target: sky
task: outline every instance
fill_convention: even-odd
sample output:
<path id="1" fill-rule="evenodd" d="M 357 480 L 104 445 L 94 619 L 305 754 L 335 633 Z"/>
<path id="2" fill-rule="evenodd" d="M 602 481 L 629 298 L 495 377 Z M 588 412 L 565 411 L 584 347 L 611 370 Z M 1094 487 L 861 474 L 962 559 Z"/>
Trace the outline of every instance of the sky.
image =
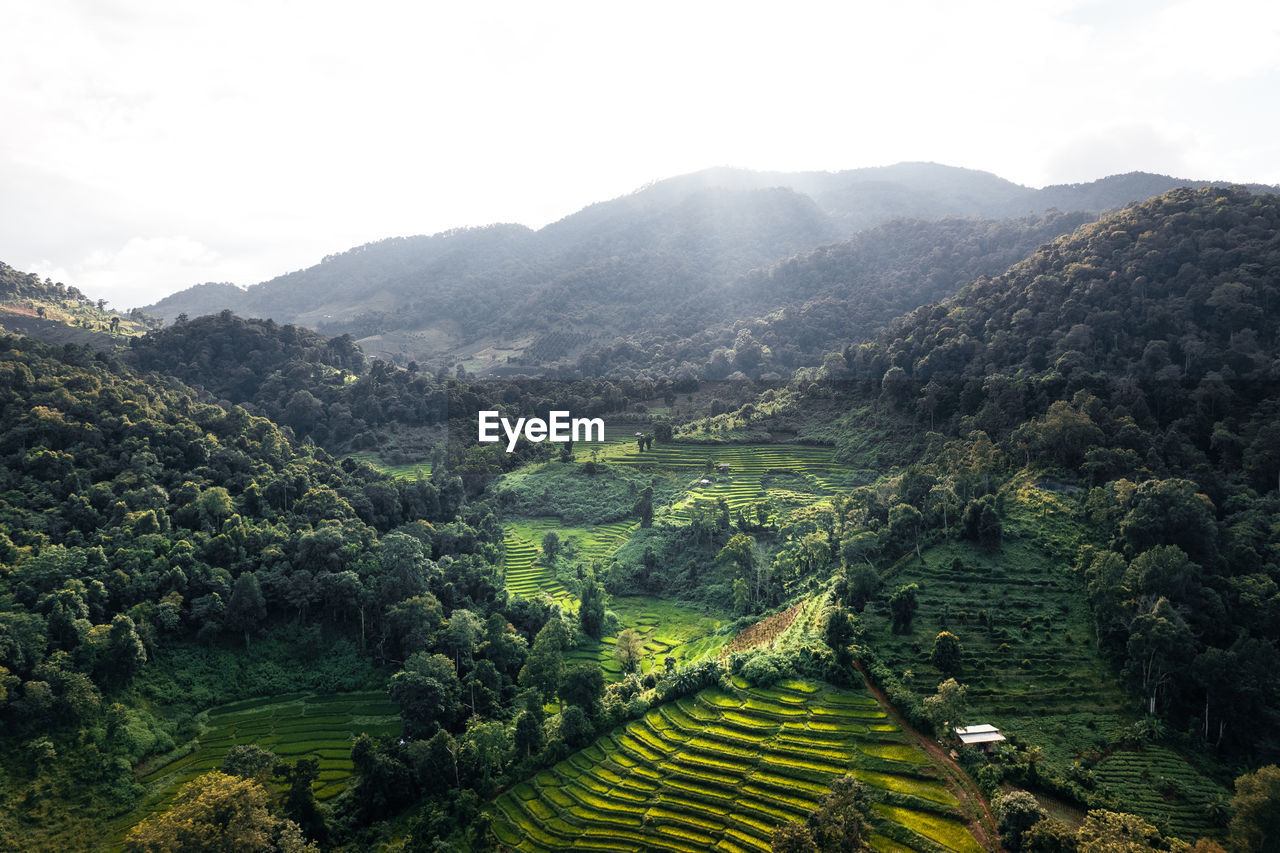
<path id="1" fill-rule="evenodd" d="M 1028 186 L 1084 181 L 1137 169 L 1190 178 L 1280 184 L 1280 4 L 1252 0 L 980 2 L 621 2 L 395 2 L 119 0 L 0 0 L 6 40 L 0 63 L 0 261 L 76 286 L 119 309 L 140 306 L 192 284 L 220 280 L 248 286 L 372 240 L 501 222 L 543 225 L 659 179 L 714 166 L 786 171 L 846 169 L 920 160 L 984 170 Z"/>

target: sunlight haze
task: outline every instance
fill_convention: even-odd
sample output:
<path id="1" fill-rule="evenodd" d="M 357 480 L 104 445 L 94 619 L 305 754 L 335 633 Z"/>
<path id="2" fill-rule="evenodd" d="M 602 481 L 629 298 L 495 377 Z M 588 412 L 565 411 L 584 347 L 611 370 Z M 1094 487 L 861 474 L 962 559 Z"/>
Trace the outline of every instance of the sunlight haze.
<path id="1" fill-rule="evenodd" d="M 1272 4 L 1243 2 L 895 4 L 798 3 L 598 4 L 252 3 L 184 4 L 121 1 L 6 3 L 7 50 L 0 57 L 0 102 L 6 129 L 0 140 L 0 257 L 128 308 L 205 280 L 250 285 L 368 241 L 496 222 L 517 222 L 535 228 L 658 179 L 719 165 L 764 170 L 838 170 L 919 160 L 983 170 L 1028 186 L 1085 181 L 1134 169 L 1200 179 L 1280 183 L 1280 74 L 1280 11 Z"/>

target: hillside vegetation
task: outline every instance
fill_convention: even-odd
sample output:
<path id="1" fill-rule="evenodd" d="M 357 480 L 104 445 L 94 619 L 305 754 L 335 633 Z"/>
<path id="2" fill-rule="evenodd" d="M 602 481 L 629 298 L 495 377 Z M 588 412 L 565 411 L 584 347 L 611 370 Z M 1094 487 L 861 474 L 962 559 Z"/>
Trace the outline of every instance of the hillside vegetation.
<path id="1" fill-rule="evenodd" d="M 737 369 L 756 376 L 818 362 L 831 341 L 833 319 L 856 323 L 846 334 L 867 335 L 896 314 L 951 294 L 967 275 L 995 274 L 1043 241 L 1071 230 L 1081 219 L 1051 214 L 1046 224 L 976 223 L 970 232 L 958 222 L 932 229 L 927 223 L 946 218 L 1005 218 L 1079 209 L 1094 214 L 1195 182 L 1134 172 L 1085 184 L 1030 190 L 986 173 L 922 163 L 831 173 L 761 173 L 719 168 L 662 181 L 615 200 L 594 204 L 536 232 L 511 224 L 384 240 L 327 257 L 321 264 L 244 289 L 208 284 L 175 294 L 145 309 L 169 322 L 226 308 L 243 315 L 308 326 L 331 335 L 351 334 L 370 354 L 437 368 L 461 364 L 478 373 L 537 372 L 559 364 L 581 369 L 588 375 L 622 376 L 645 370 L 693 368 L 695 377 L 714 377 L 721 369 L 716 351 L 753 349 L 738 336 L 746 328 L 757 345 L 774 350 L 765 327 L 779 323 L 776 354 L 762 371 L 745 355 Z M 813 305 L 787 291 L 801 281 L 744 276 L 897 219 L 918 221 L 850 245 L 855 265 L 842 267 L 838 288 L 819 295 Z M 817 267 L 803 290 L 822 283 L 822 258 L 800 262 Z M 878 252 L 901 244 L 903 257 L 883 260 Z M 656 343 L 679 345 L 676 352 L 652 352 Z M 830 314 L 823 297 L 836 300 L 836 318 Z M 793 316 L 770 319 L 769 314 L 789 308 Z M 929 259 L 915 276 L 919 256 Z"/>
<path id="2" fill-rule="evenodd" d="M 105 300 L 92 300 L 75 287 L 41 278 L 33 273 L 23 273 L 0 261 L 0 327 L 9 333 L 26 335 L 51 343 L 87 344 L 103 350 L 114 350 L 130 338 L 158 324 L 157 320 L 136 309 L 129 311 L 127 315 L 107 311 Z"/>
<path id="3" fill-rule="evenodd" d="M 798 396 L 758 407 L 760 429 L 832 400 L 930 433 L 918 462 L 873 486 L 853 492 L 840 549 L 846 600 L 862 607 L 867 653 L 889 665 L 878 673 L 901 703 L 913 708 L 949 675 L 967 684 L 971 713 L 1003 723 L 1036 753 L 1012 752 L 992 763 L 988 781 L 1002 777 L 1056 791 L 1082 804 L 1123 803 L 1180 832 L 1209 832 L 1204 816 L 1224 790 L 1190 767 L 1163 781 L 1114 774 L 1124 752 L 1173 743 L 1198 764 L 1211 757 L 1232 763 L 1276 760 L 1273 719 L 1280 693 L 1277 656 L 1280 560 L 1275 523 L 1280 508 L 1277 345 L 1280 250 L 1280 199 L 1233 190 L 1176 191 L 1117 213 L 1053 243 L 999 277 L 979 279 L 949 301 L 919 309 L 867 343 L 847 347 L 816 384 L 800 383 Z M 954 665 L 930 661 L 935 636 L 945 631 L 958 637 L 963 651 Z M 1091 660 L 1096 648 L 1132 697 L 1119 702 Z"/>
<path id="4" fill-rule="evenodd" d="M 1280 426 L 1280 198 L 1234 189 L 1179 189 L 1103 216 L 893 223 L 818 251 L 855 213 L 837 214 L 841 195 L 902 207 L 903 193 L 868 180 L 936 181 L 929 215 L 958 204 L 1020 205 L 1024 192 L 991 176 L 918 167 L 756 185 L 774 178 L 718 172 L 657 185 L 535 233 L 513 226 L 403 242 L 392 289 L 374 263 L 359 281 L 372 302 L 415 323 L 438 307 L 415 267 L 420 252 L 450 281 L 459 316 L 432 315 L 467 364 L 437 370 L 367 358 L 356 339 L 226 312 L 176 323 L 104 351 L 0 337 L 0 799 L 0 846 L 22 849 L 191 849 L 244 824 L 270 850 L 615 849 L 855 849 L 1069 851 L 1122 835 L 1155 850 L 1181 850 L 1179 839 L 1260 851 L 1280 756 Z M 602 445 L 479 444 L 475 417 L 483 407 L 514 417 L 562 409 L 610 421 Z M 476 380 L 467 373 L 499 359 L 515 374 L 533 329 L 557 377 Z M 958 747 L 950 730 L 960 722 L 998 724 L 1008 739 L 988 754 Z M 340 298 L 356 256 L 334 259 L 316 299 Z M 79 302 L 53 284 L 18 275 L 17 297 Z M 486 315 L 483 283 L 500 279 L 528 286 Z M 868 338 L 883 316 L 961 287 L 952 297 L 915 308 Z M 581 377 L 584 354 L 613 379 Z M 418 287 L 418 316 L 397 300 Z M 627 282 L 625 299 L 599 282 Z"/>

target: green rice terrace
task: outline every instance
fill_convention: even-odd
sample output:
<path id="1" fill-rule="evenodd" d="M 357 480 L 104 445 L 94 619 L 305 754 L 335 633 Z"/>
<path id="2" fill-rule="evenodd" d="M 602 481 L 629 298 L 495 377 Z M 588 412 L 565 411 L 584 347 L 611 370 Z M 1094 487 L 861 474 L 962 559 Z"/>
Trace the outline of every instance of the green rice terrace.
<path id="1" fill-rule="evenodd" d="M 556 531 L 561 538 L 572 542 L 577 554 L 589 561 L 596 560 L 606 561 L 620 545 L 624 543 L 636 525 L 633 521 L 621 521 L 585 528 L 565 527 L 554 519 L 530 519 L 506 525 L 503 570 L 507 586 L 514 594 L 526 597 L 538 597 L 545 594 L 565 608 L 576 608 L 576 600 L 540 558 L 540 542 L 547 531 Z"/>
<path id="2" fill-rule="evenodd" d="M 402 479 L 414 479 L 419 476 L 429 477 L 431 473 L 431 461 L 421 461 L 404 464 L 393 464 L 386 462 L 378 452 L 365 450 L 349 453 L 349 457 L 359 462 L 367 462 L 380 472 Z"/>
<path id="3" fill-rule="evenodd" d="M 712 503 L 723 497 L 733 511 L 764 501 L 804 504 L 856 486 L 853 471 L 836 460 L 831 448 L 786 444 L 719 445 L 671 444 L 640 452 L 633 446 L 625 446 L 610 453 L 606 460 L 613 464 L 683 473 L 691 480 L 686 497 L 673 505 L 665 517 L 678 524 L 689 521 L 689 507 L 695 503 Z"/>
<path id="4" fill-rule="evenodd" d="M 610 602 L 610 609 L 617 614 L 619 630 L 634 628 L 644 640 L 644 657 L 638 666 L 641 672 L 663 667 L 666 657 L 673 657 L 679 666 L 718 656 L 732 638 L 731 634 L 719 632 L 723 620 L 683 604 L 648 596 L 614 596 Z M 622 669 L 615 655 L 616 635 L 580 645 L 565 655 L 567 664 L 594 661 L 600 665 L 608 681 L 622 679 Z"/>
<path id="5" fill-rule="evenodd" d="M 572 506 L 575 517 L 615 518 L 619 512 L 628 513 L 639 485 L 656 484 L 657 523 L 687 523 L 690 505 L 724 497 L 733 511 L 766 500 L 776 507 L 809 505 L 850 486 L 850 472 L 836 461 L 831 449 L 793 445 L 662 445 L 640 453 L 629 436 L 613 435 L 604 460 L 610 473 L 583 474 L 581 466 L 554 462 L 528 468 L 503 478 L 514 506 Z M 639 527 L 632 517 L 574 526 L 556 517 L 531 518 L 514 515 L 507 518 L 503 569 L 506 586 L 512 593 L 526 597 L 547 597 L 566 609 L 575 609 L 578 600 L 557 576 L 541 552 L 541 542 L 548 531 L 556 532 L 572 560 L 605 564 Z M 645 640 L 642 672 L 663 664 L 667 656 L 686 664 L 718 654 L 732 637 L 716 633 L 727 614 L 711 614 L 656 598 L 614 597 L 609 606 L 618 616 L 618 630 L 635 627 Z M 613 654 L 616 634 L 574 650 L 571 660 L 597 660 L 610 680 L 621 678 L 621 669 Z"/>
<path id="6" fill-rule="evenodd" d="M 168 759 L 145 767 L 137 780 L 149 789 L 140 810 L 131 815 L 112 832 L 119 839 L 145 817 L 168 808 L 181 786 L 203 773 L 220 769 L 229 749 L 240 744 L 258 744 L 289 763 L 300 758 L 316 758 L 319 763 L 319 777 L 313 787 L 316 799 L 323 802 L 343 791 L 353 772 L 351 749 L 355 737 L 362 732 L 375 736 L 398 736 L 402 730 L 398 707 L 382 692 L 363 692 L 325 696 L 294 694 L 246 700 L 210 709 L 205 729 L 193 743 L 172 752 Z"/>
<path id="7" fill-rule="evenodd" d="M 926 754 L 912 745 L 869 693 L 790 679 L 770 688 L 748 688 L 739 680 L 731 693 L 714 688 L 650 710 L 644 717 L 599 738 L 594 744 L 499 796 L 493 830 L 502 843 L 518 850 L 654 850 L 690 853 L 705 851 L 768 851 L 773 829 L 786 821 L 803 821 L 835 778 L 849 772 L 870 787 L 875 802 L 868 817 L 874 832 L 870 842 L 876 850 L 974 853 L 983 850 L 966 825 L 966 818 Z"/>
<path id="8" fill-rule="evenodd" d="M 768 501 L 774 505 L 806 505 L 853 486 L 851 471 L 836 461 L 832 449 L 794 445 L 661 445 L 640 453 L 632 442 L 612 444 L 604 460 L 611 466 L 630 472 L 656 474 L 655 504 L 656 522 L 687 523 L 691 505 L 725 499 L 732 511 Z M 611 506 L 590 505 L 590 500 L 603 501 L 602 494 L 583 496 L 582 477 L 556 462 L 519 472 L 504 478 L 504 488 L 527 506 L 531 494 L 540 506 L 564 506 L 567 490 L 574 489 L 575 506 L 584 501 L 587 505 L 578 514 L 604 516 L 602 523 L 574 526 L 559 518 L 510 517 L 506 526 L 506 554 L 503 567 L 508 589 L 520 596 L 540 596 L 544 593 L 565 606 L 573 606 L 573 596 L 539 558 L 539 545 L 546 532 L 555 530 L 563 540 L 572 541 L 579 557 L 606 562 L 638 527 L 629 510 L 634 497 L 613 499 Z M 659 502 L 668 495 L 671 503 L 665 511 Z"/>

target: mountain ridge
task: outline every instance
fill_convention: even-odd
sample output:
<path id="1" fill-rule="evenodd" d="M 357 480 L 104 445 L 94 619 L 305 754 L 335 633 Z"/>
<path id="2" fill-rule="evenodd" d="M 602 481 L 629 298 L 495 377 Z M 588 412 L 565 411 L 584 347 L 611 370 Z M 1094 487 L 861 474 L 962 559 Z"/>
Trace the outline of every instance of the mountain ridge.
<path id="1" fill-rule="evenodd" d="M 1181 186 L 1217 185 L 1137 172 L 1111 176 L 1091 182 L 1030 189 L 985 172 L 922 162 L 835 172 L 759 172 L 721 167 L 659 181 L 617 198 L 592 204 L 536 231 L 520 225 L 491 225 L 424 236 L 390 238 L 327 256 L 321 263 L 239 290 L 204 284 L 172 295 L 145 309 L 167 321 L 221 310 L 305 325 L 330 335 L 351 334 L 372 355 L 404 363 L 414 360 L 437 369 L 460 365 L 479 373 L 518 363 L 532 373 L 552 365 L 533 356 L 545 349 L 535 345 L 546 334 L 573 333 L 577 342 L 559 356 L 561 366 L 590 351 L 592 341 L 613 340 L 647 330 L 644 308 L 667 305 L 722 287 L 757 269 L 766 269 L 795 256 L 850 239 L 859 232 L 896 219 L 936 220 L 949 216 L 1001 219 L 1069 209 L 1097 214 Z"/>

